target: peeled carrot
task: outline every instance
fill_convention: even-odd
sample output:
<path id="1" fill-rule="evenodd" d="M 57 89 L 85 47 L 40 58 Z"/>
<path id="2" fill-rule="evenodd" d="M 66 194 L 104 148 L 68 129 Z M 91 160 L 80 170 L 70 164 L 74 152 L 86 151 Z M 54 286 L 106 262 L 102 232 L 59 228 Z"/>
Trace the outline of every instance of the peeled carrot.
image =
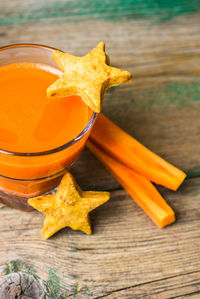
<path id="1" fill-rule="evenodd" d="M 178 188 L 185 178 L 186 174 L 172 165 L 167 162 L 163 159 L 145 147 L 136 140 L 121 129 L 102 114 L 100 113 L 93 128 L 90 136 L 90 140 L 95 141 L 95 143 L 105 151 L 118 160 L 122 162 L 127 166 L 134 170 L 141 175 L 145 177 L 149 180 L 157 184 L 162 185 L 170 189 L 175 190 Z"/>
<path id="2" fill-rule="evenodd" d="M 87 145 L 89 149 L 105 166 L 111 173 L 130 195 L 134 200 L 148 215 L 154 222 L 157 225 L 161 228 L 175 221 L 175 216 L 174 212 L 150 181 L 132 170 L 103 151 L 94 141 L 88 140 Z"/>

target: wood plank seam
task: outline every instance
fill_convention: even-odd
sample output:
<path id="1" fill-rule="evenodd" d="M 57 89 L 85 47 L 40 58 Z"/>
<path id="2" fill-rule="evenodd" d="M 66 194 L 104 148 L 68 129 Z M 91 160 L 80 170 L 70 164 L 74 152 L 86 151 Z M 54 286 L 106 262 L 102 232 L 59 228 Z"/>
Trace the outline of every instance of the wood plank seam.
<path id="1" fill-rule="evenodd" d="M 121 292 L 119 291 L 127 290 L 133 288 L 139 287 L 145 285 L 147 285 L 153 283 L 167 280 L 172 279 L 178 277 L 186 276 L 190 274 L 193 274 L 200 273 L 199 269 L 198 271 L 194 271 L 185 273 L 183 273 L 176 275 L 165 277 L 161 279 L 145 282 L 143 282 L 143 283 L 130 286 L 123 288 L 117 289 L 107 293 L 107 294 L 93 298 L 94 299 L 99 299 L 104 298 L 114 293 Z M 200 291 L 198 291 L 197 294 L 200 293 Z M 196 293 L 195 291 L 194 293 Z M 176 298 L 175 296 L 174 298 Z"/>
<path id="2" fill-rule="evenodd" d="M 184 294 L 185 295 L 176 296 L 172 298 L 169 299 L 184 298 L 187 296 L 196 295 L 196 294 L 200 294 L 200 291 L 195 291 L 197 292 L 192 292 Z"/>

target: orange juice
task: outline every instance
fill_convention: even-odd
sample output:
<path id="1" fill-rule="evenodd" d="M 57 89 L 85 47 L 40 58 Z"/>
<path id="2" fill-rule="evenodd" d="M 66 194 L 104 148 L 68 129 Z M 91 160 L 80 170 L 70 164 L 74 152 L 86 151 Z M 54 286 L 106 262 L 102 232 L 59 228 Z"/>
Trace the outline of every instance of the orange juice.
<path id="1" fill-rule="evenodd" d="M 64 171 L 74 160 L 78 155 L 83 147 L 89 133 L 80 135 L 86 127 L 92 116 L 92 112 L 78 96 L 74 96 L 65 98 L 49 99 L 46 96 L 46 89 L 50 85 L 61 75 L 61 71 L 51 66 L 39 63 L 21 62 L 0 66 L 0 88 L 1 92 L 0 99 L 0 189 L 18 196 L 28 197 L 36 195 L 47 191 L 56 185 Z"/>
<path id="2" fill-rule="evenodd" d="M 76 96 L 66 98 L 50 99 L 46 98 L 46 90 L 48 86 L 58 79 L 59 71 L 49 66 L 33 63 L 16 63 L 0 67 L 0 88 L 1 92 L 0 99 L 0 149 L 16 152 L 24 152 L 28 153 L 46 151 L 60 146 L 71 140 L 75 137 L 83 130 L 87 123 L 89 118 L 89 110 L 80 97 Z"/>

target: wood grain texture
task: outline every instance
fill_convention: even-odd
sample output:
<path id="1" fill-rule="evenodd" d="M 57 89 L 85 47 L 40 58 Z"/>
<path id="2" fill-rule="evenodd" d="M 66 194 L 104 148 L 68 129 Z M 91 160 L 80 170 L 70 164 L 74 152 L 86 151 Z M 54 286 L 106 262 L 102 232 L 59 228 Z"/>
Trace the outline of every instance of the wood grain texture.
<path id="1" fill-rule="evenodd" d="M 92 212 L 91 216 L 93 232 L 93 236 L 88 236 L 80 232 L 75 232 L 69 229 L 64 229 L 47 241 L 42 240 L 40 233 L 44 216 L 37 212 L 25 213 L 11 209 L 1 209 L 0 244 L 0 264 L 1 274 L 3 274 L 6 261 L 21 259 L 30 264 L 34 264 L 38 276 L 43 279 L 47 279 L 49 269 L 53 267 L 57 276 L 61 278 L 59 292 L 73 297 L 75 288 L 80 289 L 77 298 L 95 298 L 101 296 L 109 295 L 108 298 L 148 298 L 148 295 L 157 298 L 173 298 L 189 293 L 200 292 L 200 253 L 199 249 L 200 243 L 199 235 L 200 223 L 200 178 L 195 178 L 187 181 L 177 193 L 172 192 L 162 189 L 161 192 L 177 213 L 177 223 L 161 230 L 156 227 L 151 221 L 123 190 L 113 191 L 111 201 Z"/>
<path id="2" fill-rule="evenodd" d="M 113 65 L 129 70 L 135 75 L 132 84 L 111 89 L 106 95 L 103 112 L 124 129 L 161 156 L 187 172 L 191 177 L 200 176 L 200 145 L 199 141 L 200 121 L 200 15 L 198 11 L 199 1 L 158 1 L 124 1 L 112 2 L 107 0 L 104 5 L 97 1 L 82 1 L 32 0 L 0 1 L 0 46 L 11 43 L 30 42 L 45 44 L 62 49 L 76 55 L 83 55 L 93 48 L 100 40 L 104 40 Z M 71 170 L 83 190 L 111 190 L 111 201 L 94 211 L 91 216 L 94 235 L 88 236 L 66 228 L 47 241 L 42 240 L 40 233 L 44 216 L 36 212 L 27 214 L 0 206 L 0 275 L 21 271 L 31 273 L 40 277 L 48 288 L 49 298 L 59 298 L 60 294 L 65 298 L 145 298 L 200 298 L 200 239 L 199 235 L 200 225 L 200 178 L 189 179 L 177 193 L 161 189 L 163 195 L 176 212 L 177 222 L 163 230 L 159 230 L 94 157 L 85 149 Z"/>
<path id="3" fill-rule="evenodd" d="M 160 1 L 156 0 L 131 0 L 127 1 L 119 0 L 112 1 L 108 0 L 100 1 L 102 0 L 49 0 L 48 2 L 44 0 L 18 0 L 7 3 L 3 1 L 0 2 L 0 25 L 6 25 L 17 24 L 49 19 L 53 21 L 66 19 L 70 22 L 81 22 L 90 19 L 94 20 L 99 19 L 107 21 L 118 21 L 122 19 L 130 20 L 133 19 L 147 19 L 153 22 L 161 22 L 166 21 L 178 16 L 197 12 L 200 8 L 200 3 L 195 0 L 186 1 L 188 0 L 170 0 L 168 1 L 164 0 Z"/>

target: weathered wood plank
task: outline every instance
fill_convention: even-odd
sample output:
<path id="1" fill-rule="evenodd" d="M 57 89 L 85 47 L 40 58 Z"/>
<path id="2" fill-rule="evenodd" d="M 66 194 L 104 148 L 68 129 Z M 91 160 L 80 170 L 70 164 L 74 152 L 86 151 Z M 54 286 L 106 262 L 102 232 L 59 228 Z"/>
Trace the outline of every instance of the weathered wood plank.
<path id="1" fill-rule="evenodd" d="M 123 190 L 114 191 L 110 201 L 92 213 L 91 218 L 94 235 L 88 236 L 66 228 L 47 241 L 42 240 L 40 233 L 44 216 L 37 212 L 26 213 L 10 209 L 0 209 L 0 263 L 1 275 L 5 267 L 5 261 L 20 259 L 30 264 L 34 263 L 37 275 L 44 280 L 48 279 L 48 273 L 51 268 L 61 280 L 59 286 L 61 292 L 72 295 L 74 291 L 78 292 L 77 298 L 93 298 L 106 295 L 116 291 L 116 296 L 109 294 L 109 298 L 130 298 L 130 294 L 136 294 L 140 298 L 149 294 L 156 295 L 161 294 L 160 298 L 170 298 L 173 293 L 173 298 L 186 294 L 199 291 L 200 273 L 200 253 L 199 249 L 200 243 L 199 233 L 200 225 L 200 178 L 188 180 L 177 193 L 162 189 L 161 192 L 175 210 L 177 217 L 176 223 L 162 230 L 157 228 Z M 119 289 L 119 297 L 117 293 Z"/>
<path id="2" fill-rule="evenodd" d="M 115 290 L 115 291 L 107 295 L 103 296 L 99 296 L 94 299 L 104 298 L 111 299 L 119 298 L 126 299 L 135 298 L 133 299 L 148 298 L 154 299 L 183 298 L 189 298 L 198 299 L 200 295 L 200 271 L 195 271 L 191 273 L 186 273 L 155 281 L 151 281 L 151 282 L 127 287 L 127 288 Z"/>
<path id="3" fill-rule="evenodd" d="M 48 2 L 44 0 L 36 0 L 32 1 L 22 0 L 18 0 L 7 3 L 5 1 L 0 2 L 0 25 L 19 24 L 29 22 L 34 22 L 43 19 L 51 19 L 52 21 L 66 19 L 69 21 L 78 22 L 90 19 L 102 19 L 108 21 L 118 21 L 121 19 L 131 20 L 129 19 L 147 19 L 153 22 L 161 22 L 166 21 L 178 16 L 186 14 L 191 14 L 197 12 L 200 8 L 199 2 L 194 0 L 189 1 L 185 0 L 179 1 L 180 0 L 160 1 L 151 0 L 147 1 L 143 0 L 137 0 L 125 1 L 117 0 L 113 1 L 109 0 L 87 0 L 83 1 L 79 0 L 49 0 Z"/>
<path id="4" fill-rule="evenodd" d="M 81 154 L 79 158 L 70 170 L 75 177 L 76 177 L 78 182 L 84 190 L 88 190 L 87 189 L 89 185 L 91 189 L 102 191 L 104 190 L 108 191 L 115 190 L 121 188 L 120 184 L 108 173 L 103 165 L 91 154 L 87 148 L 86 148 Z"/>

